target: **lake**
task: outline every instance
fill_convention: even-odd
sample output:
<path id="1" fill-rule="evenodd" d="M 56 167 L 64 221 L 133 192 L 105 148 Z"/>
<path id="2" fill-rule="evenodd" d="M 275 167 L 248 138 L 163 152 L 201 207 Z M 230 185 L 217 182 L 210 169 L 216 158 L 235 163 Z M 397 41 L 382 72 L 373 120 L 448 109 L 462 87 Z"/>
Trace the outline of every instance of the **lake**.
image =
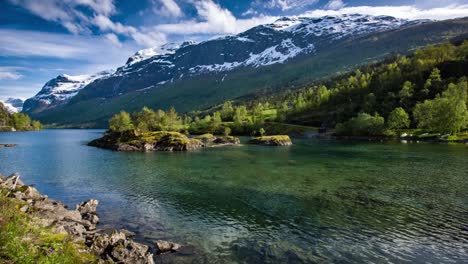
<path id="1" fill-rule="evenodd" d="M 37 132 L 0 133 L 0 143 L 17 143 L 17 148 L 0 148 L 0 173 L 7 175 L 18 171 L 26 184 L 35 184 L 40 191 L 52 198 L 63 201 L 71 207 L 84 200 L 95 198 L 101 201 L 98 210 L 102 227 L 126 228 L 137 233 L 137 239 L 144 242 L 162 239 L 187 245 L 181 252 L 163 256 L 158 262 L 197 263 L 427 263 L 468 263 L 468 146 L 460 144 L 400 143 L 380 143 L 316 140 L 294 140 L 295 146 L 278 148 L 255 146 L 213 148 L 187 153 L 122 153 L 85 146 L 87 142 L 101 136 L 103 130 L 45 130 Z"/>

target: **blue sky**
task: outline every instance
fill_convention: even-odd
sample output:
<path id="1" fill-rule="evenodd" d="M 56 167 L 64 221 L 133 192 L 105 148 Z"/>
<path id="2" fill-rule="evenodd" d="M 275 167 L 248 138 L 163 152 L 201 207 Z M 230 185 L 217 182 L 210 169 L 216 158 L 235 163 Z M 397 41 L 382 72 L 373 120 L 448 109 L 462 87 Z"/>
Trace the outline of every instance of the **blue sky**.
<path id="1" fill-rule="evenodd" d="M 434 1 L 412 0 L 245 0 L 0 0 L 0 100 L 9 97 L 17 97 L 28 98 L 37 93 L 46 81 L 60 74 L 78 75 L 113 69 L 124 64 L 128 57 L 140 49 L 157 46 L 170 42 L 189 40 L 201 41 L 218 36 L 238 33 L 257 25 L 272 22 L 281 16 L 321 16 L 329 14 L 350 13 L 365 13 L 375 15 L 390 15 L 410 19 L 443 19 L 468 16 L 468 0 L 442 0 Z"/>

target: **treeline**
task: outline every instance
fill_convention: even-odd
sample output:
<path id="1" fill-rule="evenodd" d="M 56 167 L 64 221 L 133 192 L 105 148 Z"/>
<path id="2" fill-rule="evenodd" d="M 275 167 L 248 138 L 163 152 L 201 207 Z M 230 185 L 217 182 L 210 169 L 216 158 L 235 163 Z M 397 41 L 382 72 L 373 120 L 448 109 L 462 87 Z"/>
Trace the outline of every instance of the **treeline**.
<path id="1" fill-rule="evenodd" d="M 306 88 L 267 96 L 243 102 L 238 102 L 236 107 L 245 107 L 248 115 L 253 115 L 259 106 L 265 111 L 276 112 L 275 121 L 282 122 L 328 128 L 337 128 L 337 133 L 352 135 L 385 135 L 394 133 L 407 128 L 418 128 L 430 132 L 439 133 L 456 134 L 467 127 L 468 118 L 467 105 L 468 45 L 468 41 L 456 45 L 449 43 L 437 46 L 431 46 L 417 50 L 410 56 L 395 56 L 377 64 L 367 65 L 351 73 L 328 80 Z M 219 106 L 212 111 L 223 107 Z"/>
<path id="2" fill-rule="evenodd" d="M 173 107 L 167 111 L 159 110 L 155 111 L 145 107 L 139 112 L 129 113 L 123 111 L 113 116 L 109 122 L 109 127 L 111 131 L 118 132 L 123 132 L 131 130 L 136 130 L 140 132 L 161 131 L 171 131 L 194 134 L 203 134 L 207 133 L 216 134 L 223 134 L 228 137 L 231 133 L 239 134 L 262 135 L 266 132 L 262 126 L 265 120 L 261 108 L 257 107 L 251 114 L 245 106 L 233 107 L 231 102 L 226 102 L 223 106 L 221 111 L 216 111 L 201 117 L 187 114 L 179 115 Z"/>
<path id="3" fill-rule="evenodd" d="M 1 102 L 0 104 L 0 131 L 29 131 L 38 130 L 42 129 L 42 125 L 39 121 L 31 120 L 29 116 L 25 114 L 19 113 L 10 114 Z"/>

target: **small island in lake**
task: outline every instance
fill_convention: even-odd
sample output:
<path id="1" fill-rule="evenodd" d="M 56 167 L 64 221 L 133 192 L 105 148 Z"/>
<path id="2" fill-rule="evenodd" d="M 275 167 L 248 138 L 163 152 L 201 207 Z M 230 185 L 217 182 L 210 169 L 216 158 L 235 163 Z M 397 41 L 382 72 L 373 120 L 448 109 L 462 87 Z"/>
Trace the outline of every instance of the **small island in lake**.
<path id="1" fill-rule="evenodd" d="M 229 126 L 221 126 L 221 121 L 214 124 L 211 119 L 202 126 L 199 125 L 200 120 L 186 124 L 187 118 L 180 118 L 173 108 L 167 112 L 160 110 L 156 112 L 144 106 L 141 112 L 130 114 L 124 111 L 114 116 L 109 122 L 109 129 L 104 136 L 88 143 L 87 145 L 116 151 L 139 152 L 164 151 L 191 151 L 209 147 L 234 146 L 240 145 L 241 142 L 239 138 L 230 135 L 232 130 Z M 272 136 L 264 136 L 266 131 L 260 127 L 259 132 L 261 136 L 252 138 L 248 143 L 250 144 L 270 146 L 287 146 L 292 145 L 291 139 L 286 135 Z M 193 137 L 189 137 L 181 131 L 188 132 L 191 130 L 198 132 L 206 132 L 206 133 Z M 215 136 L 207 131 L 223 131 L 223 136 Z M 213 119 L 217 119 L 218 114 L 214 114 Z"/>

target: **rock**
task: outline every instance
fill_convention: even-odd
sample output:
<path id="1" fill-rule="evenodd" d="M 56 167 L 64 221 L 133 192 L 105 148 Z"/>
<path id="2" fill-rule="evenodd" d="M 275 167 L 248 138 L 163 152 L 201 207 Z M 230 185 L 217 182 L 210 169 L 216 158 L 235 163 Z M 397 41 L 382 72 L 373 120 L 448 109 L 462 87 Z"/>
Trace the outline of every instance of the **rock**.
<path id="1" fill-rule="evenodd" d="M 155 243 L 157 250 L 157 254 L 161 254 L 169 252 L 174 252 L 180 249 L 181 247 L 181 245 L 176 243 L 171 242 L 162 240 L 156 240 Z"/>
<path id="2" fill-rule="evenodd" d="M 0 144 L 0 148 L 5 147 L 15 147 L 18 145 L 16 144 Z"/>
<path id="3" fill-rule="evenodd" d="M 288 146 L 292 145 L 292 142 L 289 136 L 285 135 L 278 135 L 276 136 L 266 136 L 258 137 L 254 138 L 249 141 L 249 144 L 261 145 L 266 146 Z"/>
<path id="4" fill-rule="evenodd" d="M 87 246 L 84 250 L 91 253 L 95 253 L 99 258 L 98 263 L 131 263 L 154 264 L 153 255 L 150 251 L 150 247 L 136 242 L 129 238 L 136 234 L 126 230 L 114 231 L 110 234 L 100 234 L 96 229 L 96 224 L 100 221 L 96 213 L 99 202 L 93 199 L 83 202 L 77 205 L 75 210 L 68 210 L 65 204 L 51 199 L 44 195 L 41 195 L 37 189 L 31 186 L 24 185 L 19 179 L 19 174 L 14 174 L 7 178 L 3 177 L 0 178 L 0 186 L 16 190 L 9 197 L 28 203 L 21 206 L 18 210 L 24 213 L 29 213 L 34 212 L 33 218 L 34 224 L 44 227 L 49 227 L 56 233 L 69 235 L 72 241 Z M 176 250 L 181 246 L 173 243 L 159 245 L 165 252 Z"/>
<path id="5" fill-rule="evenodd" d="M 240 143 L 240 139 L 236 137 L 230 136 L 225 136 L 223 137 L 219 137 L 217 138 L 212 142 L 218 145 L 224 145 L 222 146 L 231 145 L 239 145 Z"/>
<path id="6" fill-rule="evenodd" d="M 213 134 L 205 134 L 197 136 L 194 138 L 197 139 L 201 141 L 202 143 L 206 144 L 210 144 L 217 139 Z"/>
<path id="7" fill-rule="evenodd" d="M 82 214 L 96 214 L 97 207 L 99 203 L 99 201 L 94 199 L 92 199 L 81 203 L 77 205 L 76 210 L 80 212 Z"/>
<path id="8" fill-rule="evenodd" d="M 20 211 L 25 213 L 29 210 L 29 206 L 25 205 L 21 207 L 20 210 Z"/>
<path id="9" fill-rule="evenodd" d="M 153 263 L 153 255 L 149 251 L 149 247 L 135 242 L 127 238 L 124 232 L 116 231 L 110 234 L 106 234 L 98 235 L 94 240 L 93 244 L 91 245 L 91 249 L 104 260 L 110 260 L 119 263 Z"/>

